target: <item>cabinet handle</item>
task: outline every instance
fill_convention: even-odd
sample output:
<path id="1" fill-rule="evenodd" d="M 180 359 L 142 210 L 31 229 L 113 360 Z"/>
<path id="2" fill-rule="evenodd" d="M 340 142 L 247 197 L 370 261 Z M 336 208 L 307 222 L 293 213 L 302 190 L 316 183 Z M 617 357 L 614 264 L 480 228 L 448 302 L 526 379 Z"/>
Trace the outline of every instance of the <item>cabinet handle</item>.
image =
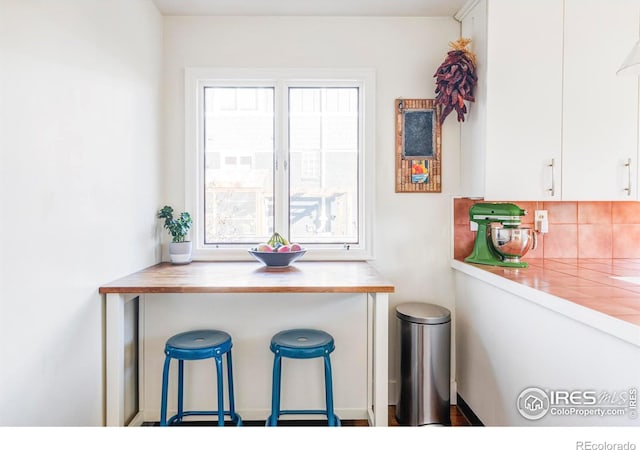
<path id="1" fill-rule="evenodd" d="M 548 166 L 551 170 L 551 188 L 546 190 L 550 193 L 551 197 L 555 197 L 555 175 L 554 173 L 555 159 L 553 158 L 552 157 L 551 162 Z"/>
<path id="2" fill-rule="evenodd" d="M 627 187 L 623 189 L 627 192 L 627 196 L 631 196 L 631 160 L 632 159 L 628 158 L 625 164 L 625 167 L 627 167 L 628 173 L 628 180 Z"/>

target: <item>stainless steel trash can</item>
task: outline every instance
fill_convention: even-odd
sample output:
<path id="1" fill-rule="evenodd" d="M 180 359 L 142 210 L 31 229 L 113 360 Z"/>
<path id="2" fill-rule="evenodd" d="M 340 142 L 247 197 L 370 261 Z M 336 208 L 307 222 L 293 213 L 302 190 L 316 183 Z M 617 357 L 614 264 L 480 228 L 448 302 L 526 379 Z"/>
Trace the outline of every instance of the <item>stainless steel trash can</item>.
<path id="1" fill-rule="evenodd" d="M 396 306 L 396 316 L 399 320 L 400 336 L 400 378 L 398 398 L 396 408 L 396 418 L 400 424 L 415 426 L 436 424 L 443 425 L 450 425 L 450 358 L 451 336 L 451 314 L 449 310 L 441 306 L 425 303 L 406 303 Z"/>

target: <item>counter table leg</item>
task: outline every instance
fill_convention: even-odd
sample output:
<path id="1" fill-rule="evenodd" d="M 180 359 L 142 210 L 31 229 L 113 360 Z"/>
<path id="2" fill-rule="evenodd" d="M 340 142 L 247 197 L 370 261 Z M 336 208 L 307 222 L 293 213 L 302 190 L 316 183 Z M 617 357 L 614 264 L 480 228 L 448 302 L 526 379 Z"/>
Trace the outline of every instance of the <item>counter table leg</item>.
<path id="1" fill-rule="evenodd" d="M 124 382 L 125 354 L 125 304 L 138 296 L 131 294 L 106 294 L 106 417 L 106 426 L 124 426 L 124 397 L 125 393 Z"/>
<path id="2" fill-rule="evenodd" d="M 370 394 L 369 403 L 373 411 L 369 413 L 371 425 L 383 427 L 388 426 L 388 308 L 389 302 L 387 293 L 370 293 L 368 296 L 368 326 L 371 339 L 372 349 L 368 351 L 372 362 L 369 368 L 370 372 L 369 377 Z"/>

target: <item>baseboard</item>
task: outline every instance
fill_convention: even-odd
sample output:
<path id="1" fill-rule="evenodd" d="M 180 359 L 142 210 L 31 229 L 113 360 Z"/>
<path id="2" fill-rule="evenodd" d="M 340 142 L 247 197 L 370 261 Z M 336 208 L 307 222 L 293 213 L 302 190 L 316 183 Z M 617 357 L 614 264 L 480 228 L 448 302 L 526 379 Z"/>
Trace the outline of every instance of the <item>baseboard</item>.
<path id="1" fill-rule="evenodd" d="M 455 380 L 452 380 L 450 384 L 450 404 L 452 405 L 456 405 L 458 396 L 457 393 L 457 384 Z"/>
<path id="2" fill-rule="evenodd" d="M 462 413 L 472 426 L 485 426 L 464 400 L 460 395 L 457 395 L 457 406 L 458 410 Z"/>

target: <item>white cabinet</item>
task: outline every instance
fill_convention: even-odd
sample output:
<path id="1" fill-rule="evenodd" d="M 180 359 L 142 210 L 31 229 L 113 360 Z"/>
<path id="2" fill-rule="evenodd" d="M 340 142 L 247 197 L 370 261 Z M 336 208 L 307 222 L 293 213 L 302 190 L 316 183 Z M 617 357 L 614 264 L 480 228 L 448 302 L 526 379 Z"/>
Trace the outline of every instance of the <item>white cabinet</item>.
<path id="1" fill-rule="evenodd" d="M 487 60 L 487 19 L 486 15 L 487 7 L 487 1 L 483 0 L 476 3 L 472 9 L 464 12 L 464 17 L 461 23 L 461 36 L 472 40 L 469 48 L 476 54 L 476 71 L 478 78 L 478 82 L 475 93 L 475 102 L 468 104 L 468 112 L 461 130 L 460 160 L 461 170 L 461 193 L 466 196 L 473 197 L 484 197 L 485 187 L 486 124 Z"/>
<path id="2" fill-rule="evenodd" d="M 478 85 L 476 102 L 471 104 L 467 122 L 462 127 L 461 148 L 462 194 L 492 200 L 618 200 L 637 199 L 638 135 L 638 79 L 616 76 L 616 71 L 638 37 L 640 6 L 639 0 L 541 0 L 527 3 L 508 0 L 481 0 L 470 3 L 471 9 L 462 12 L 462 36 L 472 38 L 472 49 L 478 57 Z"/>
<path id="3" fill-rule="evenodd" d="M 546 390 L 559 389 L 594 389 L 620 392 L 637 385 L 640 374 L 640 350 L 636 337 L 632 343 L 606 330 L 619 330 L 621 321 L 547 294 L 513 284 L 509 281 L 472 266 L 460 262 L 455 273 L 456 298 L 455 303 L 456 381 L 457 393 L 486 426 L 638 426 L 638 420 L 629 415 L 600 417 L 550 413 L 537 421 L 526 420 L 518 411 L 517 402 L 520 394 L 526 387 L 541 387 Z M 632 324 L 627 324 L 628 336 L 638 336 Z"/>
<path id="4" fill-rule="evenodd" d="M 638 38 L 640 7 L 640 0 L 565 0 L 564 39 L 563 127 L 562 144 L 563 155 L 562 200 L 637 200 L 638 136 L 638 76 L 617 76 L 616 71 Z"/>
<path id="5" fill-rule="evenodd" d="M 463 195 L 480 196 L 494 200 L 531 200 L 551 198 L 553 184 L 552 171 L 559 178 L 561 169 L 562 67 L 562 0 L 539 0 L 535 2 L 514 2 L 510 0 L 480 0 L 462 20 L 462 36 L 471 38 L 474 51 L 478 59 L 478 95 L 475 103 L 470 104 L 469 121 L 462 126 L 462 165 Z M 555 179 L 554 197 L 560 197 L 561 184 Z M 555 167 L 549 167 L 553 160 Z"/>
<path id="6" fill-rule="evenodd" d="M 487 101 L 486 170 L 485 197 L 530 200 L 559 196 L 559 185 L 555 183 L 554 192 L 549 191 L 554 183 L 552 170 L 558 177 L 561 163 L 562 65 L 562 0 L 539 0 L 535 2 L 515 2 L 511 0 L 489 0 L 487 14 L 488 23 L 487 56 Z M 556 167 L 549 167 L 553 159 Z"/>

